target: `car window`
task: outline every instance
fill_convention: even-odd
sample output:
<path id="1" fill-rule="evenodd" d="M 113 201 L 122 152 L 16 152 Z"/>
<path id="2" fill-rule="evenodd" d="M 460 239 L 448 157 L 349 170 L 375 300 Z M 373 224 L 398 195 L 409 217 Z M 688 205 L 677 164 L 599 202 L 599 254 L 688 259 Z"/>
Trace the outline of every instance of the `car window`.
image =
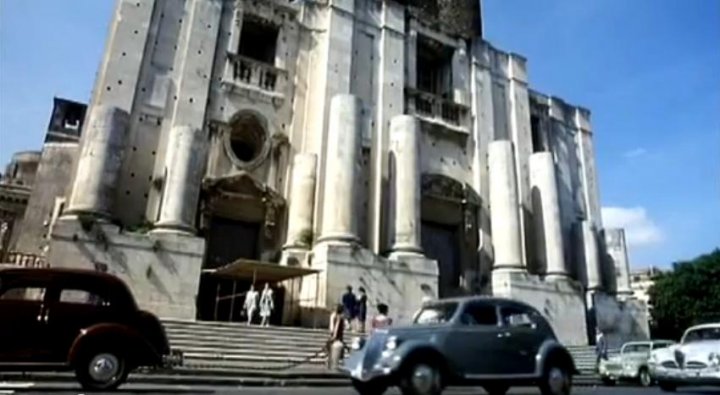
<path id="1" fill-rule="evenodd" d="M 461 321 L 464 325 L 477 326 L 497 326 L 497 314 L 495 305 L 484 303 L 469 303 L 466 307 L 461 316 Z"/>
<path id="2" fill-rule="evenodd" d="M 529 326 L 535 323 L 530 312 L 525 309 L 523 309 L 516 307 L 502 307 L 501 310 L 501 317 L 503 325 L 508 326 Z"/>
<path id="3" fill-rule="evenodd" d="M 700 341 L 713 340 L 720 340 L 720 327 L 708 327 L 704 328 L 700 328 L 692 330 L 686 333 L 682 341 L 683 344 Z"/>
<path id="4" fill-rule="evenodd" d="M 414 324 L 421 325 L 444 323 L 450 320 L 453 316 L 458 307 L 458 303 L 442 303 L 444 304 L 428 305 L 424 306 L 416 315 L 414 322 Z"/>
<path id="5" fill-rule="evenodd" d="M 648 344 L 631 344 L 626 346 L 625 345 L 624 352 L 627 353 L 635 353 L 646 352 L 650 351 L 650 345 Z"/>
<path id="6" fill-rule="evenodd" d="M 16 300 L 39 301 L 43 301 L 45 294 L 45 288 L 41 287 L 16 286 L 3 289 L 0 293 L 0 300 Z"/>
<path id="7" fill-rule="evenodd" d="M 98 306 L 109 306 L 109 301 L 99 295 L 95 293 L 84 290 L 70 289 L 63 289 L 60 293 L 59 301 L 62 303 L 83 304 Z"/>

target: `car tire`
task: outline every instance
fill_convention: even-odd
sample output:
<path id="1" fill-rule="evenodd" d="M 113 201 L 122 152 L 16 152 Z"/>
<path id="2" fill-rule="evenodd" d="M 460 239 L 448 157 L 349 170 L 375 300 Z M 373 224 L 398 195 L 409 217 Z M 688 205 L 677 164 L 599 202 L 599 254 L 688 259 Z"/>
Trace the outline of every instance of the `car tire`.
<path id="1" fill-rule="evenodd" d="M 418 360 L 408 364 L 402 369 L 399 384 L 402 395 L 440 395 L 443 389 L 442 382 L 442 373 L 439 367 L 435 364 L 426 360 Z"/>
<path id="2" fill-rule="evenodd" d="M 572 386 L 572 372 L 567 363 L 562 363 L 556 360 L 549 360 L 545 368 L 539 387 L 542 395 L 570 395 Z"/>
<path id="3" fill-rule="evenodd" d="M 383 395 L 387 390 L 389 386 L 375 381 L 365 382 L 357 380 L 352 380 L 352 385 L 356 392 L 360 395 Z"/>
<path id="4" fill-rule="evenodd" d="M 667 392 L 675 392 L 677 388 L 677 386 L 671 383 L 662 381 L 660 381 L 659 380 L 658 385 L 662 391 Z"/>
<path id="5" fill-rule="evenodd" d="M 639 370 L 638 375 L 638 383 L 643 387 L 648 387 L 652 385 L 653 384 L 653 380 L 648 369 L 644 367 Z"/>
<path id="6" fill-rule="evenodd" d="M 127 360 L 121 352 L 115 350 L 93 349 L 81 353 L 75 362 L 75 369 L 76 377 L 83 389 L 90 390 L 111 390 L 115 389 L 123 383 L 127 378 L 129 371 Z"/>
<path id="7" fill-rule="evenodd" d="M 616 384 L 616 380 L 606 377 L 602 377 L 601 379 L 602 383 L 606 386 L 615 386 Z"/>
<path id="8" fill-rule="evenodd" d="M 486 385 L 482 388 L 490 395 L 505 395 L 508 391 L 510 387 L 508 385 L 500 384 L 494 384 L 490 385 Z"/>

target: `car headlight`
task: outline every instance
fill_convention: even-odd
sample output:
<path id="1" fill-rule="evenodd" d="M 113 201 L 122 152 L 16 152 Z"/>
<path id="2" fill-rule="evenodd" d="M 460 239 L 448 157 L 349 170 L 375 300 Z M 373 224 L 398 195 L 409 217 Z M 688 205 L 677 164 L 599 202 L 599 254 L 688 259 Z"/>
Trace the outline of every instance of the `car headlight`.
<path id="1" fill-rule="evenodd" d="M 715 366 L 720 366 L 720 353 L 711 352 L 708 357 L 708 362 L 709 360 L 710 365 Z"/>
<path id="2" fill-rule="evenodd" d="M 399 342 L 396 336 L 392 336 L 387 339 L 385 346 L 386 351 L 387 350 L 392 350 L 390 351 L 397 349 Z"/>

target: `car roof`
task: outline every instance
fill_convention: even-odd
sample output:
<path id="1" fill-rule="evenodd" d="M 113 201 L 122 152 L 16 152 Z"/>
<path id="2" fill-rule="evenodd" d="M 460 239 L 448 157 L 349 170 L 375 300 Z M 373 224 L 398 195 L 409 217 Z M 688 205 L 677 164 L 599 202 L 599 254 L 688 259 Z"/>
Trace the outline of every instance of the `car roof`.
<path id="1" fill-rule="evenodd" d="M 65 287 L 82 287 L 91 290 L 101 290 L 127 299 L 135 306 L 134 297 L 125 283 L 117 277 L 110 274 L 88 269 L 60 268 L 0 268 L 0 276 L 4 282 L 25 281 L 39 280 L 57 284 L 61 284 Z"/>
<path id="2" fill-rule="evenodd" d="M 501 297 L 481 295 L 473 295 L 471 296 L 467 296 L 437 299 L 430 301 L 426 302 L 425 305 L 436 305 L 448 303 L 456 303 L 460 304 L 479 301 L 488 302 L 494 304 L 510 304 L 519 306 L 532 308 L 534 310 L 529 304 L 513 299 Z"/>
<path id="3" fill-rule="evenodd" d="M 686 333 L 692 330 L 702 329 L 715 328 L 720 328 L 720 322 L 716 323 L 710 323 L 693 326 L 689 328 L 685 331 Z"/>

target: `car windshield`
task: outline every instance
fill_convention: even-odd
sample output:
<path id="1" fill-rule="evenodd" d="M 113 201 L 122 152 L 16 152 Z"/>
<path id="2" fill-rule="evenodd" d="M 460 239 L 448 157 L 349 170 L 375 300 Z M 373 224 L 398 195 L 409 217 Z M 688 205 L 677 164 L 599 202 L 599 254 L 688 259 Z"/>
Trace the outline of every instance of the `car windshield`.
<path id="1" fill-rule="evenodd" d="M 706 328 L 700 328 L 692 330 L 687 332 L 684 337 L 682 343 L 685 344 L 699 341 L 714 340 L 720 340 L 720 327 L 708 327 Z"/>
<path id="2" fill-rule="evenodd" d="M 650 350 L 650 345 L 648 344 L 629 344 L 628 346 L 627 344 L 623 350 L 623 353 L 634 353 L 649 352 Z"/>
<path id="3" fill-rule="evenodd" d="M 439 304 L 424 306 L 415 316 L 414 324 L 421 325 L 444 323 L 451 319 L 457 309 L 458 305 L 457 303 L 442 303 L 444 304 Z"/>

